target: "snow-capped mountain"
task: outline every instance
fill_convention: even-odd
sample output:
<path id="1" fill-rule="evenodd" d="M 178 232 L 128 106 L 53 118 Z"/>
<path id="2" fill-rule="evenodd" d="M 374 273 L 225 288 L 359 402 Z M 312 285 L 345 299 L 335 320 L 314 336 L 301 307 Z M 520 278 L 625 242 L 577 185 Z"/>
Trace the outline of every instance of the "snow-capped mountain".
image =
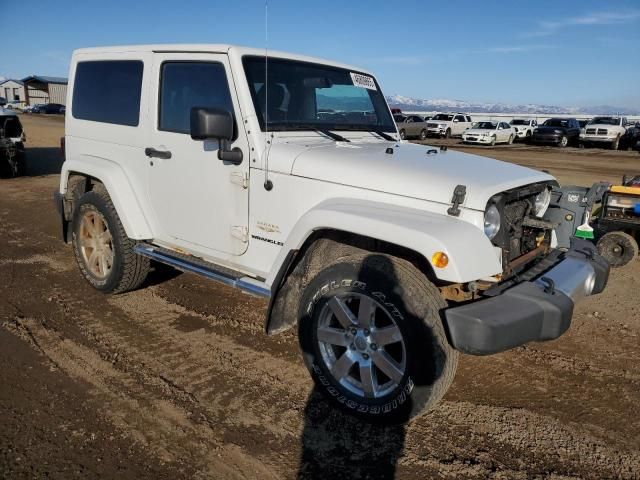
<path id="1" fill-rule="evenodd" d="M 610 106 L 578 107 L 564 107 L 548 105 L 527 104 L 519 105 L 496 103 L 483 103 L 443 99 L 419 99 L 398 95 L 386 96 L 388 102 L 392 108 L 398 108 L 408 111 L 440 112 L 457 111 L 468 113 L 518 113 L 541 114 L 580 114 L 605 115 L 609 114 L 628 115 L 640 115 L 639 109 L 634 109 Z"/>

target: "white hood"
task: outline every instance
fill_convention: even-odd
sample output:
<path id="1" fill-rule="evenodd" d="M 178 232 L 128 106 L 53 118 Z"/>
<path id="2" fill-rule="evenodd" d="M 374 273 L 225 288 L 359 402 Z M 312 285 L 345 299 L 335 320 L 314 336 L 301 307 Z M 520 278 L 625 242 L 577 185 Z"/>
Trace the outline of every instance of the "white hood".
<path id="1" fill-rule="evenodd" d="M 435 147 L 406 143 L 396 144 L 388 142 L 358 142 L 354 141 L 349 143 L 337 142 L 307 145 L 296 142 L 275 144 L 269 158 L 280 157 L 280 165 L 293 163 L 290 174 L 298 176 L 447 204 L 451 203 L 454 189 L 457 185 L 465 185 L 468 191 L 463 207 L 483 211 L 490 197 L 505 190 L 537 182 L 555 180 L 550 175 L 513 164 L 475 155 L 452 151 L 441 151 Z M 387 148 L 393 148 L 393 154 L 386 153 Z M 427 154 L 427 150 L 435 150 L 436 153 Z"/>
<path id="2" fill-rule="evenodd" d="M 470 134 L 477 135 L 488 134 L 490 135 L 496 132 L 496 130 L 490 129 L 492 130 L 486 129 L 468 129 L 464 131 L 464 134 Z"/>

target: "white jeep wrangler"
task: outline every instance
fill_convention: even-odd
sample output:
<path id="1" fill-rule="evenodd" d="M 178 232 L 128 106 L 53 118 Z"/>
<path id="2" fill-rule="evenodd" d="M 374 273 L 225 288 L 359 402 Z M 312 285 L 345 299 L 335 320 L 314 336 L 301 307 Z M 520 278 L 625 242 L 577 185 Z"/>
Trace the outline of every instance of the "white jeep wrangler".
<path id="1" fill-rule="evenodd" d="M 59 192 L 55 194 L 65 241 L 71 242 L 81 272 L 90 284 L 104 292 L 118 293 L 142 286 L 152 260 L 207 277 L 269 299 L 265 328 L 270 335 L 297 326 L 303 358 L 320 390 L 348 410 L 367 416 L 403 420 L 424 412 L 442 398 L 454 378 L 459 352 L 484 356 L 526 343 L 557 338 L 569 327 L 575 300 L 604 290 L 609 269 L 590 244 L 574 241 L 569 249 L 558 249 L 552 223 L 543 219 L 555 180 L 544 173 L 482 157 L 402 142 L 377 80 L 362 69 L 301 56 L 251 49 L 222 45 L 156 45 L 75 50 L 71 61 L 66 120 L 65 157 Z"/>

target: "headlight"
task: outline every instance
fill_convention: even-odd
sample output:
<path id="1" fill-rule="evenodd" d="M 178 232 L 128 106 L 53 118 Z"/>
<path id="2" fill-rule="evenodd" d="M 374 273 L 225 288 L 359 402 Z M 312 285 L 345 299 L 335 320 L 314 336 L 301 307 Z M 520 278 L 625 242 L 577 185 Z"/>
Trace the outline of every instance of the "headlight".
<path id="1" fill-rule="evenodd" d="M 446 126 L 446 124 L 441 124 L 440 123 L 439 128 L 445 128 Z"/>
<path id="2" fill-rule="evenodd" d="M 500 229 L 501 223 L 501 218 L 500 213 L 498 209 L 495 205 L 490 205 L 487 209 L 484 216 L 484 232 L 490 240 L 496 236 Z"/>
<path id="3" fill-rule="evenodd" d="M 543 217 L 547 210 L 549 206 L 551 198 L 550 190 L 546 189 L 541 192 L 535 197 L 534 208 L 534 214 L 539 218 Z"/>

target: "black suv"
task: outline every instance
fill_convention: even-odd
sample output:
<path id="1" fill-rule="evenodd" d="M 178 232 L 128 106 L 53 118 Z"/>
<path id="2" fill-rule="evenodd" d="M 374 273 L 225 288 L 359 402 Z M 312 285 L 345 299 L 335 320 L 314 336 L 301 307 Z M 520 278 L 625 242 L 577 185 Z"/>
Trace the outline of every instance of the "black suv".
<path id="1" fill-rule="evenodd" d="M 531 139 L 533 143 L 555 144 L 561 147 L 565 147 L 571 144 L 576 145 L 579 143 L 580 125 L 576 118 L 552 118 L 547 120 L 541 125 L 534 129 Z"/>
<path id="2" fill-rule="evenodd" d="M 620 139 L 619 149 L 631 149 L 636 150 L 640 152 L 640 122 L 637 122 L 634 126 L 628 127 L 626 132 Z"/>
<path id="3" fill-rule="evenodd" d="M 24 174 L 26 164 L 24 143 L 25 137 L 22 125 L 18 116 L 14 114 L 8 115 L 4 115 L 0 114 L 0 176 L 7 177 L 12 177 L 19 176 Z"/>

